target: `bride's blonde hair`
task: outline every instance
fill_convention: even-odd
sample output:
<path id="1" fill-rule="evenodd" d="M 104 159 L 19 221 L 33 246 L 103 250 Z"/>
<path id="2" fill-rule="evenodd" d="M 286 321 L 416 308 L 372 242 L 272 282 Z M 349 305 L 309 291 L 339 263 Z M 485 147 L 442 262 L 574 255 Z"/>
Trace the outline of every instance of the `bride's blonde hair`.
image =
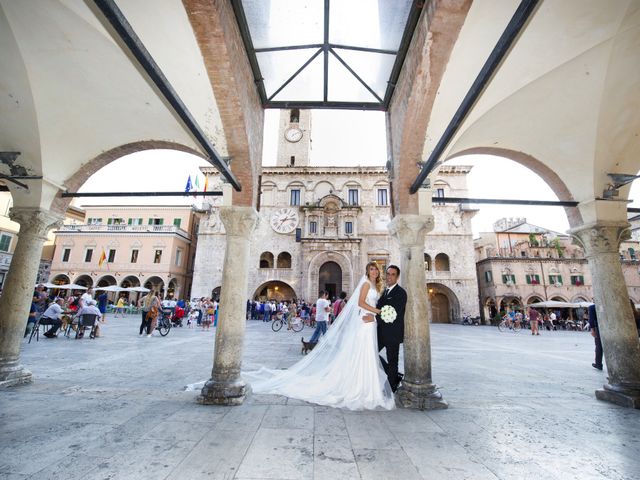
<path id="1" fill-rule="evenodd" d="M 375 286 L 378 293 L 382 292 L 383 288 L 382 277 L 381 278 L 380 268 L 377 263 L 372 261 L 373 262 L 369 262 L 366 266 L 365 272 L 365 276 L 369 279 L 369 270 L 371 266 L 375 267 L 378 271 L 378 275 L 376 279 L 375 280 Z"/>

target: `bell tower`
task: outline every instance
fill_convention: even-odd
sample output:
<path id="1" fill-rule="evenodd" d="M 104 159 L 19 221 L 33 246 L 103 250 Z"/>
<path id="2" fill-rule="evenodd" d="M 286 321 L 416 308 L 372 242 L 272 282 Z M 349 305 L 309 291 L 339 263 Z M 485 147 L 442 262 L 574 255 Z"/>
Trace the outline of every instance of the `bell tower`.
<path id="1" fill-rule="evenodd" d="M 278 139 L 277 166 L 281 167 L 288 166 L 308 166 L 311 147 L 311 111 L 298 109 L 282 109 L 280 112 Z"/>

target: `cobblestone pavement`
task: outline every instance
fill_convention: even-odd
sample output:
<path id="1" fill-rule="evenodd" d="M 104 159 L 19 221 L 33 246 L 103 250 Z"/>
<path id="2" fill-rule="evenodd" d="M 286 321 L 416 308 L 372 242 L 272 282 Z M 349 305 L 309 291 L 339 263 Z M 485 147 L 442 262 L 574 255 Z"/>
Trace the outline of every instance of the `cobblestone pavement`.
<path id="1" fill-rule="evenodd" d="M 214 333 L 185 328 L 173 329 L 167 337 L 137 337 L 138 317 L 108 320 L 103 337 L 95 340 L 45 339 L 23 346 L 23 363 L 34 372 L 34 384 L 0 391 L 0 478 L 5 479 L 336 479 L 592 479 L 640 479 L 640 412 L 597 401 L 592 393 L 605 382 L 605 373 L 592 369 L 593 341 L 587 332 L 545 332 L 537 338 L 527 332 L 500 334 L 496 328 L 449 325 L 432 325 L 433 377 L 451 408 L 441 411 L 350 412 L 313 405 L 276 396 L 254 395 L 239 407 L 202 406 L 196 403 L 197 392 L 185 392 L 184 386 L 207 378 L 211 368 Z M 302 333 L 272 332 L 269 324 L 251 320 L 247 326 L 244 368 L 285 367 L 300 358 L 300 337 L 312 335 L 307 328 Z"/>

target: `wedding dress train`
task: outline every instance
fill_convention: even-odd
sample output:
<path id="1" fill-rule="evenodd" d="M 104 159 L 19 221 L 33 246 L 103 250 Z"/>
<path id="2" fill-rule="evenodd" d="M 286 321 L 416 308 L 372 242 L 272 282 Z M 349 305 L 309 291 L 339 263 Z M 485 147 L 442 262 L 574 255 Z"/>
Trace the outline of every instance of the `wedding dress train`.
<path id="1" fill-rule="evenodd" d="M 326 406 L 356 410 L 383 408 L 389 410 L 395 407 L 394 396 L 378 356 L 377 333 L 376 322 L 365 323 L 361 318 L 368 313 L 357 305 L 361 287 L 369 280 L 363 277 L 347 304 L 328 331 L 313 350 L 301 360 L 286 370 L 276 370 L 264 368 L 251 372 L 243 372 L 242 376 L 249 383 L 255 393 L 282 395 Z M 371 285 L 365 301 L 369 305 L 375 307 L 378 297 L 375 287 Z"/>

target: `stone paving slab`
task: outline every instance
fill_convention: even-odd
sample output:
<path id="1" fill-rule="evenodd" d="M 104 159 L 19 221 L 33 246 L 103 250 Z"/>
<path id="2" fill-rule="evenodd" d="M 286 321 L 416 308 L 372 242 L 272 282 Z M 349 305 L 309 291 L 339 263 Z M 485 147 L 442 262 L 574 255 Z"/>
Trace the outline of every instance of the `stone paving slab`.
<path id="1" fill-rule="evenodd" d="M 139 318 L 109 319 L 102 338 L 94 340 L 45 339 L 23 345 L 22 362 L 34 372 L 35 383 L 0 391 L 0 480 L 83 479 L 278 479 L 452 479 L 637 480 L 640 476 L 640 411 L 625 409 L 595 400 L 594 391 L 605 382 L 606 373 L 592 369 L 593 339 L 585 332 L 544 332 L 539 336 L 501 332 L 491 327 L 432 325 L 433 376 L 451 408 L 426 412 L 404 410 L 357 412 L 333 409 L 275 395 L 250 395 L 241 407 L 202 406 L 196 402 L 198 391 L 185 391 L 184 386 L 208 379 L 213 356 L 214 331 L 174 328 L 167 337 L 138 337 Z M 271 331 L 270 323 L 248 322 L 244 358 L 245 369 L 285 368 L 300 359 L 300 336 L 310 336 L 310 329 L 297 334 Z"/>

